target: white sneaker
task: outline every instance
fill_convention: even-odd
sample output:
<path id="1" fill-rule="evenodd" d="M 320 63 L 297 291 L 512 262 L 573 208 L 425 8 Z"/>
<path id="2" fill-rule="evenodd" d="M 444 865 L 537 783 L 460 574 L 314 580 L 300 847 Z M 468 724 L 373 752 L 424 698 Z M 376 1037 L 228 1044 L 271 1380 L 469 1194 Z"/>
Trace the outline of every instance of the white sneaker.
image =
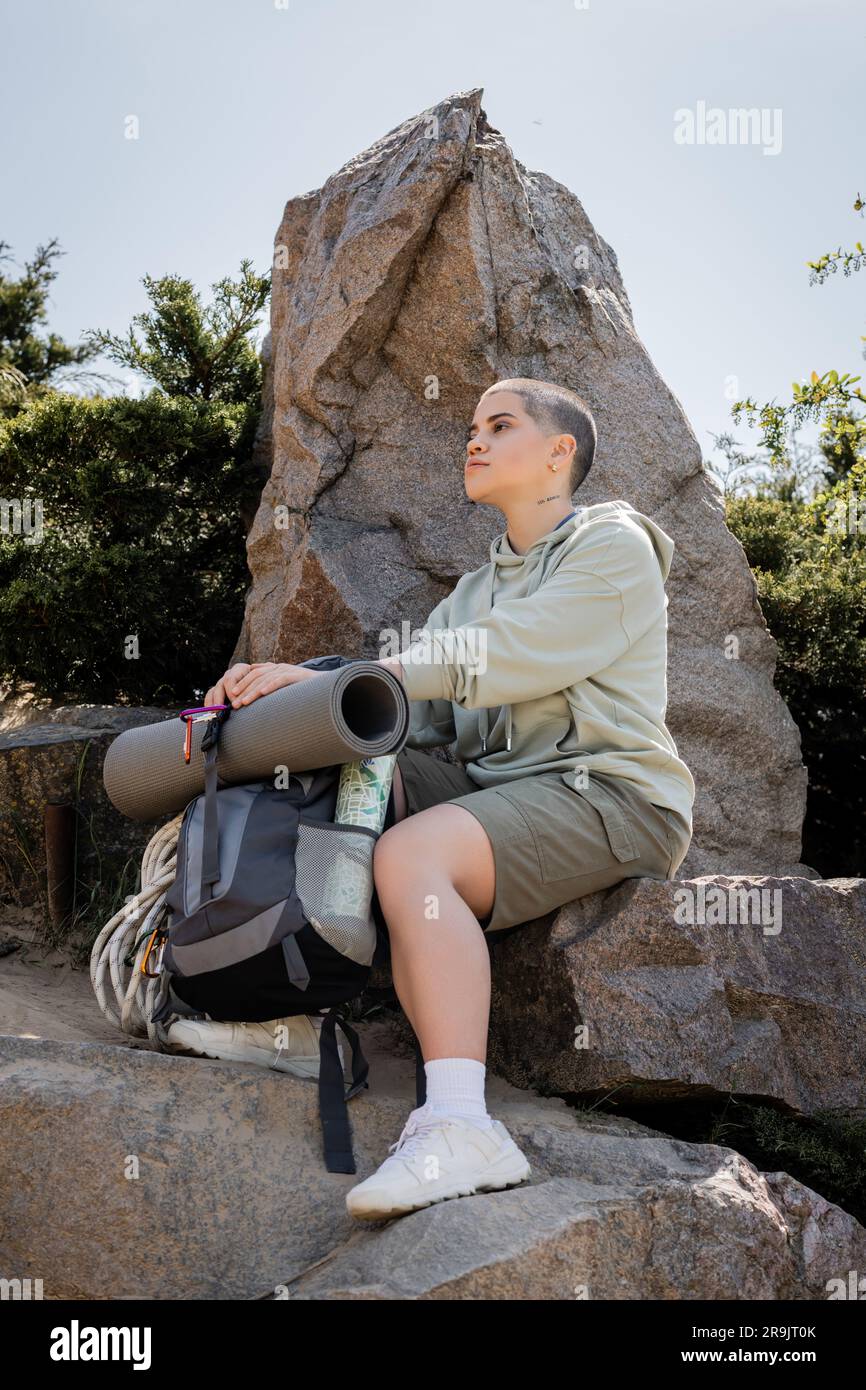
<path id="1" fill-rule="evenodd" d="M 509 1187 L 524 1181 L 531 1173 L 530 1165 L 501 1122 L 494 1120 L 491 1128 L 484 1129 L 465 1118 L 433 1115 L 427 1105 L 412 1111 L 398 1141 L 389 1147 L 393 1152 L 371 1176 L 351 1189 L 345 1197 L 348 1214 L 361 1219 L 382 1220 L 422 1208 L 441 1200 Z"/>
<path id="2" fill-rule="evenodd" d="M 178 1018 L 165 1031 L 172 1052 L 186 1052 L 221 1059 L 254 1064 L 286 1072 L 304 1079 L 318 1079 L 320 1070 L 320 1054 L 319 1047 L 322 1018 L 308 1015 L 298 1015 L 264 1022 L 229 1022 L 200 1019 Z M 341 1068 L 344 1064 L 343 1047 L 338 1041 L 338 1052 Z M 276 1031 L 281 1024 L 286 1033 Z"/>

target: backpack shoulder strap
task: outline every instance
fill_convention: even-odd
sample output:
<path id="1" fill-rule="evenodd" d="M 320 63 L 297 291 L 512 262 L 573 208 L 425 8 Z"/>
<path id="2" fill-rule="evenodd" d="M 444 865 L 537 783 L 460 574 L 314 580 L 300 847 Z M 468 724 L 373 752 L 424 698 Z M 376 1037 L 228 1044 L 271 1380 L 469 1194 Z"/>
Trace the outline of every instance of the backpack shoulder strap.
<path id="1" fill-rule="evenodd" d="M 217 767 L 218 744 L 221 727 L 230 712 L 230 706 L 215 715 L 209 722 L 201 743 L 201 750 L 204 755 L 205 792 L 202 855 L 201 901 L 205 902 L 213 897 L 213 885 L 220 877 L 218 835 L 218 821 L 216 797 L 218 772 Z"/>

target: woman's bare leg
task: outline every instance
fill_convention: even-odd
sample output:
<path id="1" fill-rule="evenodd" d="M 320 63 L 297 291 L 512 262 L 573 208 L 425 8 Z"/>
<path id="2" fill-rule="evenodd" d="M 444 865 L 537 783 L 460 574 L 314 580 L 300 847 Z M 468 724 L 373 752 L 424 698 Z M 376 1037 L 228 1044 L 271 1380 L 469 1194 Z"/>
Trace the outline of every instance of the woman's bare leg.
<path id="1" fill-rule="evenodd" d="M 495 882 L 495 867 L 491 844 L 480 822 L 464 808 L 442 803 L 394 825 L 379 838 L 374 853 L 374 874 L 379 901 L 389 932 L 393 986 L 420 1042 L 425 1062 L 444 1057 L 468 1057 L 485 1063 L 490 1000 L 489 951 L 478 921 L 492 910 Z"/>
<path id="2" fill-rule="evenodd" d="M 414 1029 L 415 1025 L 414 1010 L 412 1006 L 409 981 L 395 956 L 393 944 L 389 929 L 389 941 L 391 952 L 391 971 L 393 985 L 406 1015 Z M 405 820 L 408 814 L 407 798 L 400 768 L 395 764 L 393 779 L 395 823 Z"/>

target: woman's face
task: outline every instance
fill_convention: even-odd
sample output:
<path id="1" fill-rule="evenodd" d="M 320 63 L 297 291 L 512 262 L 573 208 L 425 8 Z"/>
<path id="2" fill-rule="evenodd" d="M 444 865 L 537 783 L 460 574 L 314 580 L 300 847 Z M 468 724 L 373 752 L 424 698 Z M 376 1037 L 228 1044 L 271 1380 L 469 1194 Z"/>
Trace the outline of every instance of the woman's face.
<path id="1" fill-rule="evenodd" d="M 466 441 L 467 454 L 464 469 L 464 483 L 467 494 L 472 500 L 501 505 L 506 498 L 515 501 L 537 493 L 539 480 L 552 494 L 554 487 L 546 484 L 543 471 L 550 451 L 551 440 L 544 436 L 525 410 L 520 396 L 513 392 L 501 390 L 483 394 L 479 402 Z M 551 474 L 551 484 L 559 480 Z"/>

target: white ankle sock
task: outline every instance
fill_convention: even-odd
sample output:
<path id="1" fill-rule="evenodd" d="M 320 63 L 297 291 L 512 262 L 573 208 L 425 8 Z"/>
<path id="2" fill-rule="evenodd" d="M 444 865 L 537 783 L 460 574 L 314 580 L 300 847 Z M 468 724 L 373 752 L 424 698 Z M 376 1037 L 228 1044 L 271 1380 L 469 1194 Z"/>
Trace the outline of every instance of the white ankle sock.
<path id="1" fill-rule="evenodd" d="M 484 1094 L 486 1065 L 475 1059 L 463 1058 L 441 1058 L 424 1063 L 427 1085 L 427 1106 L 437 1115 L 459 1116 L 471 1120 L 482 1128 L 489 1128 L 493 1122 L 487 1111 Z"/>

